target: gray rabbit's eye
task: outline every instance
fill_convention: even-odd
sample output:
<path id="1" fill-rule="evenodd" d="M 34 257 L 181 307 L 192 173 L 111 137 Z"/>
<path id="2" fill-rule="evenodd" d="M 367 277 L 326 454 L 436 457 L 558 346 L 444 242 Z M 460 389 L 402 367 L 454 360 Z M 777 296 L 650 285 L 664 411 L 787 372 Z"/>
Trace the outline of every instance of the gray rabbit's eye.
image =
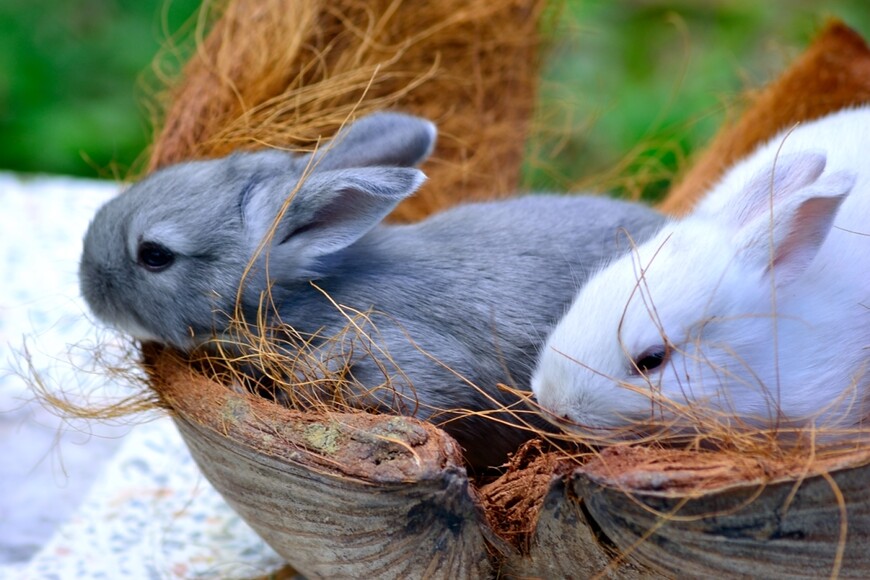
<path id="1" fill-rule="evenodd" d="M 650 371 L 654 370 L 662 365 L 667 359 L 669 352 L 666 345 L 656 345 L 646 349 L 638 356 L 633 361 L 633 365 L 631 370 L 632 374 L 645 374 Z"/>
<path id="2" fill-rule="evenodd" d="M 173 263 L 175 256 L 172 251 L 159 243 L 148 241 L 144 241 L 139 244 L 137 251 L 137 263 L 141 266 L 153 272 L 158 272 L 167 268 Z"/>

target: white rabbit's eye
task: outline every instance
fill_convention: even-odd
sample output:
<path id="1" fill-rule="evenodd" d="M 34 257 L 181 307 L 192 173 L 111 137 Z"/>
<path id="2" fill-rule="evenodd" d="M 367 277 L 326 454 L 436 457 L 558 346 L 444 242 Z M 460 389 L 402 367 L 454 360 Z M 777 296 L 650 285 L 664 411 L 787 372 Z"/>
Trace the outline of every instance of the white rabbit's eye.
<path id="1" fill-rule="evenodd" d="M 159 243 L 147 241 L 144 241 L 139 244 L 137 252 L 137 263 L 141 266 L 151 271 L 156 272 L 164 270 L 172 264 L 175 258 L 174 252 Z"/>
<path id="2" fill-rule="evenodd" d="M 638 356 L 634 359 L 632 367 L 632 374 L 645 374 L 650 371 L 654 370 L 662 365 L 667 359 L 669 350 L 666 345 L 656 345 L 645 350 Z"/>

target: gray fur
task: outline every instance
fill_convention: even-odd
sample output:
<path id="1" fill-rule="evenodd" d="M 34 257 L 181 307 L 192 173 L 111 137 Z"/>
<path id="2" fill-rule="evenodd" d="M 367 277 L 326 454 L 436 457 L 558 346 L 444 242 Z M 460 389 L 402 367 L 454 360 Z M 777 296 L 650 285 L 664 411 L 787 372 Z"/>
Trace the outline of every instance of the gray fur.
<path id="1" fill-rule="evenodd" d="M 275 152 L 239 153 L 220 159 L 179 164 L 153 174 L 102 207 L 87 232 L 80 269 L 82 292 L 97 317 L 137 336 L 188 349 L 224 333 L 239 296 L 245 320 L 254 321 L 263 291 L 269 286 L 281 320 L 303 335 L 331 336 L 348 322 L 329 300 L 361 311 L 376 310 L 377 341 L 402 371 L 361 354 L 372 345 L 356 344 L 349 377 L 362 386 L 380 385 L 388 373 L 410 412 L 427 419 L 435 408 L 485 410 L 494 406 L 460 376 L 505 404 L 516 402 L 496 388 L 498 382 L 526 388 L 541 344 L 590 274 L 630 247 L 621 227 L 640 243 L 658 228 L 663 218 L 644 206 L 598 197 L 540 195 L 457 207 L 414 225 L 382 225 L 380 220 L 422 183 L 423 175 L 411 166 L 427 156 L 434 141 L 434 128 L 427 120 L 385 112 L 362 119 L 326 147 L 302 186 L 295 187 L 312 158 Z M 463 446 L 471 466 L 497 465 L 529 435 L 476 418 L 446 423 L 445 427 Z M 175 252 L 175 262 L 163 271 L 152 272 L 136 264 L 136 248 L 141 240 L 158 241 Z M 297 190 L 270 243 L 254 265 L 239 294 L 240 276 L 289 195 Z M 415 407 L 408 382 L 413 386 L 419 405 Z"/>

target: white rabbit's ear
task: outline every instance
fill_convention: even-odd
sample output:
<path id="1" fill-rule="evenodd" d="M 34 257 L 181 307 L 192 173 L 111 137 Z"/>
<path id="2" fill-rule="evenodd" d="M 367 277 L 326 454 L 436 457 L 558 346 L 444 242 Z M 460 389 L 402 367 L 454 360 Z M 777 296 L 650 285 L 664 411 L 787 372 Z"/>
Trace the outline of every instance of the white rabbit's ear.
<path id="1" fill-rule="evenodd" d="M 416 191 L 425 180 L 425 175 L 416 168 L 365 168 L 317 172 L 308 177 L 296 193 L 278 226 L 273 239 L 273 252 L 277 251 L 298 264 L 304 264 L 347 247 L 375 227 L 402 200 Z"/>
<path id="2" fill-rule="evenodd" d="M 820 162 L 815 154 L 789 155 L 780 176 L 767 174 L 768 182 L 763 192 L 751 191 L 748 203 L 756 202 L 754 207 L 747 207 L 741 218 L 747 220 L 740 228 L 737 241 L 744 248 L 746 258 L 775 275 L 777 286 L 783 286 L 800 276 L 815 256 L 831 229 L 840 206 L 855 184 L 856 176 L 853 172 L 841 171 L 819 177 L 824 167 L 824 156 Z M 757 188 L 762 185 L 763 177 L 757 176 L 748 186 Z M 767 197 L 763 202 L 762 194 Z"/>
<path id="3" fill-rule="evenodd" d="M 315 155 L 314 161 L 318 171 L 344 168 L 382 166 L 403 167 L 411 167 L 423 162 L 431 153 L 436 139 L 437 131 L 435 125 L 426 119 L 399 113 L 382 112 L 366 116 L 344 129 L 332 140 L 323 144 Z"/>
<path id="4" fill-rule="evenodd" d="M 817 152 L 807 151 L 794 154 L 785 154 L 777 156 L 772 164 L 765 167 L 753 175 L 737 195 L 731 196 L 730 205 L 725 206 L 726 218 L 731 219 L 739 229 L 761 217 L 770 215 L 770 208 L 789 198 L 799 190 L 815 182 L 822 174 L 826 165 L 826 154 Z"/>

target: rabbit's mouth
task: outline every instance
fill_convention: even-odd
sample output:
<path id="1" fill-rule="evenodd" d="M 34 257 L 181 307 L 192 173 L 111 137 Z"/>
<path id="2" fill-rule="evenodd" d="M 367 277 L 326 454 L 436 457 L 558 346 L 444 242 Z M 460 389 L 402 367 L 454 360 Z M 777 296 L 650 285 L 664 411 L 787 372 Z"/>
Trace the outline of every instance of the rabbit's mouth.
<path id="1" fill-rule="evenodd" d="M 147 329 L 145 325 L 134 315 L 126 317 L 122 320 L 116 321 L 110 324 L 116 329 L 131 336 L 136 340 L 142 342 L 154 342 L 170 346 L 182 351 L 189 351 L 195 348 L 200 344 L 211 338 L 211 335 L 204 337 L 194 336 L 193 332 L 183 333 L 173 333 L 173 335 L 159 335 Z"/>
<path id="2" fill-rule="evenodd" d="M 157 336 L 154 332 L 149 331 L 134 313 L 125 314 L 123 309 L 112 312 L 110 316 L 105 312 L 98 312 L 92 305 L 92 309 L 98 318 L 107 325 L 120 332 L 129 335 L 135 339 L 142 342 L 151 342 L 166 343 L 165 339 Z"/>
<path id="3" fill-rule="evenodd" d="M 142 342 L 154 342 L 165 343 L 165 340 L 157 336 L 153 333 L 149 331 L 136 320 L 132 317 L 122 322 L 118 322 L 114 324 L 116 328 L 130 335 L 135 339 Z"/>

